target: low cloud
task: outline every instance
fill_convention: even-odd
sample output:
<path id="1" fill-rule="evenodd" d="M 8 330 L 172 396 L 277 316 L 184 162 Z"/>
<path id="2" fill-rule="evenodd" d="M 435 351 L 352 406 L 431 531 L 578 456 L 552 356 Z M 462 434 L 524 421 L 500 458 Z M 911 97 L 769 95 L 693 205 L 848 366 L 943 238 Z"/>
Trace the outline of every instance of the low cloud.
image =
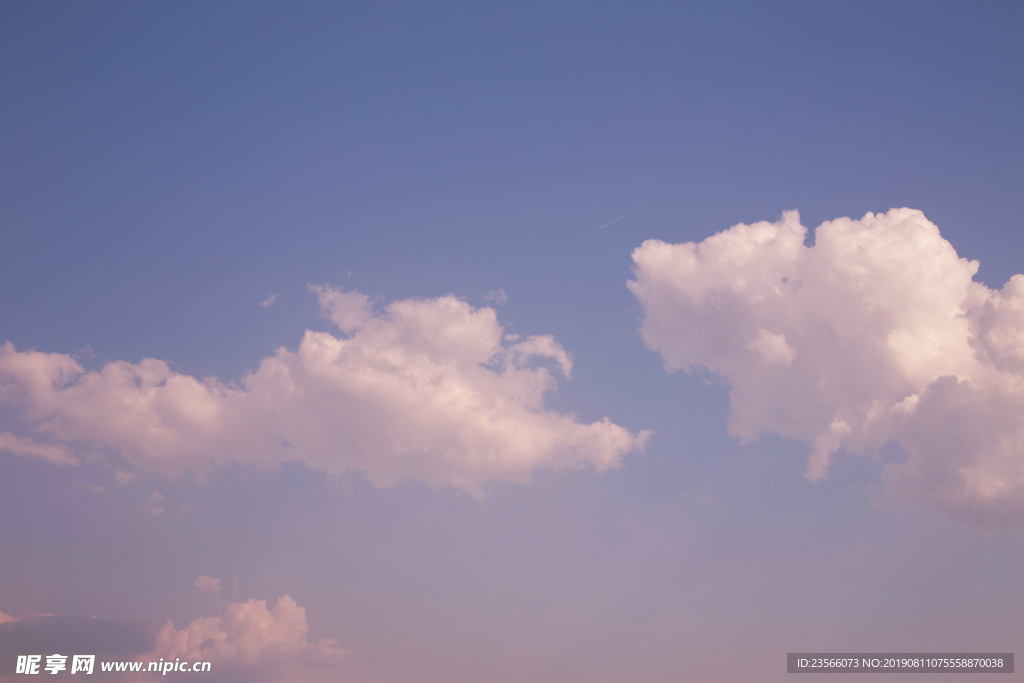
<path id="1" fill-rule="evenodd" d="M 197 578 L 194 585 L 201 591 L 205 593 L 217 594 L 220 590 L 221 586 L 220 580 L 211 576 L 204 575 Z"/>
<path id="2" fill-rule="evenodd" d="M 159 627 L 152 622 L 141 620 L 118 620 L 84 617 L 73 617 L 48 614 L 32 614 L 16 617 L 0 612 L 0 678 L 9 673 L 13 674 L 17 655 L 51 653 L 65 653 L 94 654 L 108 658 L 133 658 L 153 648 Z"/>
<path id="3" fill-rule="evenodd" d="M 365 295 L 325 286 L 311 288 L 318 297 L 323 314 L 338 327 L 342 335 L 307 330 L 296 351 L 280 348 L 236 384 L 177 373 L 162 360 L 116 361 L 87 372 L 71 355 L 16 350 L 9 341 L 0 347 L 0 404 L 18 409 L 26 427 L 59 444 L 77 442 L 113 448 L 136 469 L 176 478 L 192 472 L 202 476 L 230 461 L 270 465 L 297 458 L 334 474 L 350 469 L 365 471 L 375 484 L 388 485 L 408 476 L 436 486 L 451 485 L 477 495 L 489 480 L 527 481 L 537 467 L 562 469 L 588 466 L 600 471 L 619 465 L 624 454 L 643 449 L 648 433 L 634 434 L 606 418 L 588 425 L 544 407 L 544 394 L 556 388 L 552 370 L 569 377 L 571 357 L 551 336 L 507 337 L 492 308 L 474 308 L 453 296 L 395 301 L 378 313 Z"/>
<path id="4" fill-rule="evenodd" d="M 323 639 L 313 643 L 308 642 L 308 626 L 305 609 L 286 594 L 278 599 L 272 609 L 268 609 L 266 600 L 252 600 L 228 605 L 222 616 L 197 619 L 178 631 L 168 620 L 157 635 L 154 647 L 144 658 L 151 660 L 162 658 L 166 660 L 210 661 L 218 672 L 225 667 L 258 667 L 269 680 L 293 679 L 302 681 L 301 668 L 321 670 L 337 667 L 349 655 L 335 640 Z"/>
<path id="5" fill-rule="evenodd" d="M 900 444 L 907 459 L 887 464 L 882 473 L 887 498 L 930 505 L 972 524 L 1024 526 L 1024 275 L 1015 275 L 1000 291 L 972 280 L 980 264 L 962 258 L 920 211 L 893 208 L 889 213 L 825 222 L 816 230 L 814 246 L 806 247 L 797 212 L 786 212 L 778 223 L 740 224 L 697 243 L 671 244 L 651 239 L 633 252 L 635 280 L 627 283 L 644 310 L 641 332 L 648 347 L 661 353 L 667 370 L 710 371 L 722 377 L 730 387 L 730 432 L 747 441 L 772 432 L 810 445 L 806 475 L 812 482 L 825 478 L 838 451 L 874 454 L 886 441 Z"/>
<path id="6" fill-rule="evenodd" d="M 0 679 L 7 680 L 6 674 L 14 672 L 16 655 L 50 653 L 97 655 L 96 674 L 101 661 L 124 660 L 144 662 L 174 660 L 212 662 L 211 670 L 202 677 L 214 683 L 243 680 L 261 683 L 310 683 L 363 680 L 359 667 L 350 661 L 347 652 L 332 638 L 309 642 L 305 608 L 285 594 L 269 609 L 265 600 L 251 600 L 226 605 L 219 616 L 199 618 L 178 630 L 169 619 L 161 627 L 148 620 L 117 620 L 49 615 L 29 615 L 15 617 L 0 612 Z M 113 680 L 128 682 L 151 680 L 153 674 L 127 674 L 105 673 Z M 65 671 L 59 680 L 75 680 Z"/>

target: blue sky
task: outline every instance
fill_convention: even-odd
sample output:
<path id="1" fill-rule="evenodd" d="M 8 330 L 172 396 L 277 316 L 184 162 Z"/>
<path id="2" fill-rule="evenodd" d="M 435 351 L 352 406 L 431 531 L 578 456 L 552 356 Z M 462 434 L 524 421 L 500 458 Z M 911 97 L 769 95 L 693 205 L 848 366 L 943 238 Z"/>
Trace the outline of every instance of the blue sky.
<path id="1" fill-rule="evenodd" d="M 458 477 L 468 459 L 459 431 L 415 432 L 416 413 L 386 402 L 377 412 L 336 414 L 340 430 L 316 442 L 317 455 L 251 457 L 248 440 L 220 441 L 186 461 L 114 427 L 72 426 L 68 412 L 21 397 L 0 402 L 0 432 L 70 453 L 81 464 L 60 466 L 9 445 L 0 454 L 0 608 L 12 630 L 31 615 L 88 616 L 181 629 L 243 603 L 289 596 L 306 609 L 310 644 L 331 637 L 345 650 L 344 675 L 368 681 L 782 680 L 785 651 L 1012 651 L 1021 640 L 1021 519 L 1016 512 L 969 513 L 928 497 L 887 497 L 885 464 L 914 461 L 912 438 L 899 430 L 872 447 L 843 443 L 825 480 L 810 484 L 803 474 L 814 440 L 764 419 L 763 435 L 744 442 L 731 426 L 730 391 L 744 385 L 744 368 L 685 347 L 708 370 L 665 372 L 673 340 L 640 335 L 656 308 L 625 285 L 649 276 L 631 256 L 646 240 L 698 243 L 737 224 L 776 223 L 794 208 L 810 233 L 822 222 L 907 207 L 919 210 L 963 258 L 981 263 L 974 280 L 996 291 L 1023 269 L 1022 7 L 1016 3 L 463 4 L 193 3 L 162 5 L 10 2 L 0 9 L 0 335 L 18 353 L 71 354 L 85 371 L 151 358 L 167 361 L 171 379 L 219 377 L 228 396 L 280 346 L 297 353 L 306 330 L 359 344 L 367 353 L 421 351 L 420 342 L 390 342 L 403 301 L 424 317 L 449 294 L 451 316 L 494 308 L 494 322 L 472 317 L 467 345 L 486 334 L 548 335 L 572 357 L 571 377 L 563 376 L 556 353 L 508 361 L 509 376 L 527 384 L 540 367 L 557 383 L 540 406 L 519 404 L 511 384 L 498 396 L 516 406 L 517 433 L 591 425 L 608 416 L 620 444 L 541 449 L 536 468 L 485 471 L 479 492 L 426 461 L 403 460 L 393 486 L 374 476 L 392 456 L 375 431 L 363 447 L 347 432 L 375 422 L 443 448 Z M 317 680 L 333 662 L 302 649 L 310 663 L 259 659 L 267 680 Z M 441 362 L 470 367 L 452 381 L 482 392 L 493 368 L 454 351 Z M 351 293 L 365 294 L 372 307 L 352 333 L 335 324 L 362 304 Z M 683 321 L 725 331 L 733 321 L 709 315 Z M 18 397 L 25 386 L 6 374 L 0 388 Z M 220 592 L 199 590 L 199 576 L 219 578 Z M 1014 419 L 1015 394 L 992 399 Z M 312 283 L 342 293 L 330 302 L 308 288 Z M 814 396 L 794 394 L 792 406 L 817 406 Z M 67 421 L 59 434 L 40 425 L 57 418 Z M 934 374 L 968 376 L 947 363 Z M 240 664 L 221 653 L 220 672 Z M 1011 445 L 1010 471 L 1024 459 Z M 906 263 L 932 263 L 922 250 Z"/>

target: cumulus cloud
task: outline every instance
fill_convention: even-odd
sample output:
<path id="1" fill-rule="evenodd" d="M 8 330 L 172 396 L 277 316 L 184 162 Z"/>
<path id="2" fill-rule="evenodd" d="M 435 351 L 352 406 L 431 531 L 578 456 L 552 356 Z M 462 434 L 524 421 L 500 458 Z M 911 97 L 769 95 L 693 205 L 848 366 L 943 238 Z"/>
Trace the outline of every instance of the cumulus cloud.
<path id="1" fill-rule="evenodd" d="M 99 655 L 99 660 L 170 661 L 211 661 L 211 671 L 202 675 L 211 682 L 241 680 L 271 683 L 311 683 L 361 680 L 360 669 L 334 639 L 309 642 L 305 608 L 285 594 L 269 609 L 265 600 L 250 600 L 227 605 L 219 616 L 199 618 L 178 630 L 170 619 L 160 627 L 147 620 L 114 620 L 44 614 L 15 617 L 0 612 L 0 676 L 14 671 L 15 655 L 29 653 L 90 653 Z M 151 674 L 106 674 L 114 680 L 129 682 L 151 680 Z"/>
<path id="2" fill-rule="evenodd" d="M 606 418 L 588 425 L 544 407 L 544 395 L 556 386 L 551 370 L 570 376 L 571 356 L 550 336 L 507 337 L 492 308 L 475 308 L 452 296 L 394 301 L 378 313 L 364 294 L 319 285 L 310 289 L 318 296 L 323 314 L 341 330 L 342 335 L 307 330 L 296 351 L 280 348 L 236 384 L 174 372 L 166 362 L 147 358 L 136 364 L 118 360 L 87 372 L 71 355 L 16 350 L 9 341 L 0 347 L 0 404 L 15 407 L 28 427 L 59 443 L 81 442 L 113 448 L 135 468 L 176 478 L 190 472 L 202 474 L 231 460 L 267 465 L 297 458 L 334 474 L 349 469 L 364 470 L 375 484 L 386 485 L 408 476 L 436 485 L 451 485 L 477 495 L 488 480 L 526 481 L 538 466 L 559 469 L 589 466 L 601 471 L 618 465 L 625 453 L 643 448 L 648 433 L 634 434 Z"/>
<path id="3" fill-rule="evenodd" d="M 151 660 L 179 658 L 190 661 L 209 661 L 217 671 L 225 667 L 259 667 L 272 681 L 287 678 L 303 680 L 302 669 L 308 668 L 321 670 L 337 667 L 348 654 L 334 639 L 323 639 L 312 644 L 308 640 L 308 626 L 305 609 L 287 595 L 283 595 L 270 610 L 265 600 L 250 600 L 229 605 L 222 616 L 197 619 L 178 631 L 169 619 L 158 633 L 154 647 L 144 658 Z"/>
<path id="4" fill-rule="evenodd" d="M 962 259 L 921 212 L 903 208 L 856 220 L 842 218 L 824 223 L 816 229 L 814 246 L 807 247 L 797 212 L 786 212 L 777 223 L 738 224 L 699 243 L 671 244 L 651 239 L 633 252 L 635 280 L 628 285 L 643 307 L 642 335 L 648 347 L 661 353 L 667 371 L 706 369 L 721 376 L 730 385 L 730 432 L 748 441 L 770 432 L 810 445 L 806 476 L 813 481 L 825 478 L 836 452 L 871 453 L 888 441 L 901 445 L 907 459 L 884 466 L 885 491 L 891 499 L 929 504 L 974 523 L 1024 525 L 1024 275 L 1015 275 L 1000 291 L 973 280 L 979 262 Z"/>

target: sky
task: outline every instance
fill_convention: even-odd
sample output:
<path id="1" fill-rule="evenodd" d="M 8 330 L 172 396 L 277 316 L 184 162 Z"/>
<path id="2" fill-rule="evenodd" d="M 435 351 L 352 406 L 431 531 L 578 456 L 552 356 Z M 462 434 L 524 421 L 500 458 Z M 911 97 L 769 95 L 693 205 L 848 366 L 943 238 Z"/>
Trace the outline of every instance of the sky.
<path id="1" fill-rule="evenodd" d="M 1024 251 L 1023 6 L 1016 2 L 560 3 L 7 2 L 0 6 L 0 680 L 14 680 L 17 655 L 96 654 L 98 661 L 210 660 L 206 681 L 412 683 L 786 680 L 786 652 L 1016 652 L 1024 640 Z M 149 680 L 153 675 L 96 673 L 109 681 Z"/>

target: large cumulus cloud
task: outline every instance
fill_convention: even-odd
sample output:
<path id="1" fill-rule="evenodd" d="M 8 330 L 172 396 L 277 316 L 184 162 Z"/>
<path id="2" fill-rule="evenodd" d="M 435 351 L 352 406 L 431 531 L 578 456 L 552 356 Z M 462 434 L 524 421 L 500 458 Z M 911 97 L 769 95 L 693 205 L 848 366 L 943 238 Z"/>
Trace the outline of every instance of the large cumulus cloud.
<path id="1" fill-rule="evenodd" d="M 40 443 L 0 433 L 0 448 L 57 462 L 74 462 L 64 443 L 112 448 L 136 467 L 175 478 L 189 472 L 204 473 L 231 460 L 269 464 L 297 458 L 335 474 L 347 469 L 364 470 L 376 484 L 385 485 L 410 476 L 435 485 L 452 485 L 476 494 L 488 480 L 526 481 L 537 467 L 566 468 L 591 466 L 600 471 L 618 465 L 623 454 L 643 447 L 646 433 L 636 435 L 606 419 L 588 425 L 544 407 L 544 394 L 555 387 L 551 369 L 568 376 L 572 365 L 569 355 L 552 337 L 506 335 L 492 308 L 474 308 L 453 296 L 395 301 L 378 313 L 364 294 L 314 286 L 323 312 L 343 334 L 307 331 L 295 352 L 283 347 L 236 383 L 178 373 L 162 360 L 118 361 L 88 372 L 70 355 L 16 349 L 9 341 L 0 347 L 0 404 L 13 408 Z"/>
<path id="2" fill-rule="evenodd" d="M 661 353 L 667 371 L 706 369 L 721 376 L 730 386 L 730 431 L 746 441 L 770 432 L 810 444 L 806 475 L 811 481 L 825 478 L 836 451 L 868 452 L 892 440 L 905 450 L 906 461 L 889 463 L 883 471 L 886 494 L 896 500 L 924 502 L 975 523 L 1024 525 L 1024 275 L 1016 275 L 998 292 L 972 280 L 980 264 L 962 258 L 920 211 L 903 208 L 855 220 L 844 218 L 826 222 L 816 229 L 813 247 L 804 245 L 806 231 L 794 210 L 775 223 L 740 224 L 697 243 L 673 244 L 649 239 L 633 252 L 635 279 L 628 285 L 643 307 L 642 335 L 647 346 Z"/>

